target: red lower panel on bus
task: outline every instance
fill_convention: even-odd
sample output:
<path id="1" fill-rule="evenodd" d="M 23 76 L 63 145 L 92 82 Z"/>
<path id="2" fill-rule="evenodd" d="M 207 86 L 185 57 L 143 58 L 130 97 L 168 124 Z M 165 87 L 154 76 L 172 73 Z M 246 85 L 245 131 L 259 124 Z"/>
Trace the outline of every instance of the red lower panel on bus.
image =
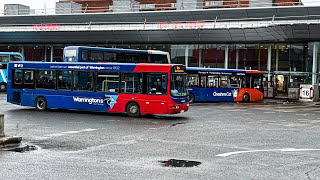
<path id="1" fill-rule="evenodd" d="M 160 95 L 158 96 L 152 95 L 130 94 L 119 94 L 117 99 L 113 106 L 108 109 L 108 112 L 126 112 L 126 107 L 131 103 L 136 103 L 139 105 L 141 114 L 176 114 L 178 113 L 187 111 L 189 107 L 188 103 L 180 104 L 175 103 L 174 101 L 170 99 L 170 96 L 164 96 Z"/>
<path id="2" fill-rule="evenodd" d="M 235 101 L 241 101 L 245 100 L 243 99 L 245 95 L 249 95 L 250 101 L 259 101 L 263 100 L 263 95 L 262 91 L 258 90 L 260 89 L 246 88 L 239 88 L 238 90 L 238 94 L 236 98 L 235 97 Z"/>

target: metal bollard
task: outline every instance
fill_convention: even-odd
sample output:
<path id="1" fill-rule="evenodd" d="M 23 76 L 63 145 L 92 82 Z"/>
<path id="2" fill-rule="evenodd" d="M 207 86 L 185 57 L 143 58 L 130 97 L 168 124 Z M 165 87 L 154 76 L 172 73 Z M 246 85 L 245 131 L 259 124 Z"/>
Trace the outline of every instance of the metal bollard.
<path id="1" fill-rule="evenodd" d="M 4 131 L 4 115 L 2 114 L 0 114 L 0 137 L 4 137 L 5 136 Z"/>

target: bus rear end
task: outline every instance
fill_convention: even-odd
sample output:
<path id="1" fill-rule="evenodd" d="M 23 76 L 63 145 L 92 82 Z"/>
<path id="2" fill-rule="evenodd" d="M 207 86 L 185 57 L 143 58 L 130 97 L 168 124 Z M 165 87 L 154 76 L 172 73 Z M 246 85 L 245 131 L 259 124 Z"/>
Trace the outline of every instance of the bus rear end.
<path id="1" fill-rule="evenodd" d="M 243 77 L 243 82 L 241 88 L 238 89 L 235 96 L 235 101 L 242 102 L 250 102 L 259 101 L 263 100 L 264 96 L 263 94 L 264 92 L 262 85 L 263 77 L 263 73 L 262 71 L 252 70 L 246 70 L 246 76 Z"/>
<path id="2" fill-rule="evenodd" d="M 0 91 L 3 92 L 7 91 L 7 87 L 8 71 L 8 62 L 13 61 L 24 61 L 23 55 L 17 52 L 0 52 Z"/>

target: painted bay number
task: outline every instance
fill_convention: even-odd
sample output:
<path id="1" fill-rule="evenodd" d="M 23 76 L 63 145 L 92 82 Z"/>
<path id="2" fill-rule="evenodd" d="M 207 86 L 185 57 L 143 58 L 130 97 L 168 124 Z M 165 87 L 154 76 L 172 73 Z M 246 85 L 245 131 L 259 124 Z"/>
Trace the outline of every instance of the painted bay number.
<path id="1" fill-rule="evenodd" d="M 311 90 L 306 88 L 307 89 L 304 88 L 302 89 L 301 90 L 301 97 L 304 98 L 311 98 Z"/>

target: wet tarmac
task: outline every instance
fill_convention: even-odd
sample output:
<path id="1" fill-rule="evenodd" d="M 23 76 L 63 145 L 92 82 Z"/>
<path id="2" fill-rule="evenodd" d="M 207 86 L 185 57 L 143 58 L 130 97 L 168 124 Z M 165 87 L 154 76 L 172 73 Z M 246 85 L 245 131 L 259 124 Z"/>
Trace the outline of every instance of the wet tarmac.
<path id="1" fill-rule="evenodd" d="M 0 94 L 0 113 L 5 113 L 5 134 L 13 136 L 21 136 L 25 145 L 36 149 L 22 153 L 14 151 L 0 151 L 0 174 L 3 179 L 164 179 L 309 179 L 320 179 L 320 137 L 320 106 L 315 104 L 277 102 L 241 103 L 200 103 L 192 104 L 188 112 L 176 115 L 160 116 L 145 116 L 141 118 L 130 118 L 123 114 L 112 114 L 80 111 L 58 110 L 52 110 L 41 112 L 29 107 L 22 107 L 6 103 L 5 94 Z"/>

